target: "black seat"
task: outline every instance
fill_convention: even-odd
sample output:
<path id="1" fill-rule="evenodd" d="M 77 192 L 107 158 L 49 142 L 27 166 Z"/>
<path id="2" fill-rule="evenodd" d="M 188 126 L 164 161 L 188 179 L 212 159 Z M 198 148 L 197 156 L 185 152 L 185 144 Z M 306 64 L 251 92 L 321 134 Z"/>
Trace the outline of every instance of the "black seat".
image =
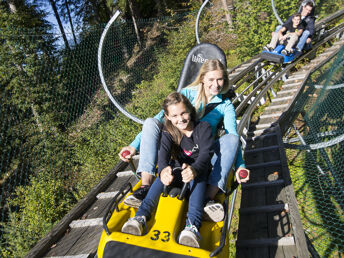
<path id="1" fill-rule="evenodd" d="M 223 63 L 227 68 L 226 57 L 222 49 L 217 46 L 213 44 L 207 43 L 201 43 L 190 50 L 184 62 L 177 88 L 178 92 L 185 87 L 194 81 L 202 65 L 206 60 L 211 59 L 217 59 Z"/>

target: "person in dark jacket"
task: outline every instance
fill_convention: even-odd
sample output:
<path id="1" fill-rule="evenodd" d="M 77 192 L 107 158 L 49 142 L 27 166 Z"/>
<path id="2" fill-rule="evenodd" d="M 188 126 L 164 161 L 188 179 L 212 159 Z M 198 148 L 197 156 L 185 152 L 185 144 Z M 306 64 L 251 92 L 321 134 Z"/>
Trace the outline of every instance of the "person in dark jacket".
<path id="1" fill-rule="evenodd" d="M 305 28 L 302 34 L 299 38 L 298 42 L 296 46 L 296 51 L 301 52 L 304 48 L 307 49 L 311 48 L 311 46 L 312 38 L 315 32 L 315 19 L 316 19 L 314 15 L 315 11 L 315 2 L 312 0 L 304 0 L 301 4 L 299 8 L 298 12 L 301 16 L 301 20 Z M 291 22 L 292 18 L 292 16 L 291 15 L 283 25 L 277 26 L 275 32 L 277 32 L 286 24 Z"/>
<path id="2" fill-rule="evenodd" d="M 201 225 L 203 213 L 203 209 L 208 176 L 211 169 L 211 160 L 213 153 L 213 144 L 212 129 L 208 122 L 202 121 L 200 122 L 196 121 L 196 113 L 195 109 L 187 98 L 181 93 L 174 92 L 168 95 L 163 104 L 165 120 L 161 138 L 158 159 L 158 171 L 159 175 L 150 188 L 145 199 L 144 199 L 134 217 L 129 219 L 122 227 L 122 232 L 137 235 L 142 235 L 146 220 L 149 220 L 153 211 L 156 207 L 163 189 L 164 185 L 168 186 L 174 183 L 189 183 L 190 195 L 185 229 L 180 234 L 178 240 L 179 244 L 200 248 L 200 239 L 199 230 Z M 173 169 L 177 167 L 179 171 Z"/>
<path id="3" fill-rule="evenodd" d="M 298 13 L 292 15 L 292 18 L 290 23 L 285 23 L 282 27 L 278 32 L 274 32 L 270 43 L 265 47 L 264 46 L 264 50 L 269 51 L 274 51 L 272 50 L 276 48 L 277 43 L 286 45 L 285 46 L 285 50 L 284 48 L 281 53 L 285 55 L 287 55 L 293 52 L 293 48 L 295 44 L 296 44 L 304 29 L 304 26 L 302 22 L 301 24 L 301 15 Z"/>
<path id="4" fill-rule="evenodd" d="M 311 47 L 312 38 L 314 34 L 315 30 L 315 19 L 316 19 L 314 15 L 315 9 L 315 2 L 312 0 L 304 0 L 301 5 L 298 12 L 301 14 L 301 20 L 305 27 L 305 29 L 302 34 L 296 47 L 297 51 L 301 52 L 304 48 L 306 45 L 306 49 L 307 49 Z"/>

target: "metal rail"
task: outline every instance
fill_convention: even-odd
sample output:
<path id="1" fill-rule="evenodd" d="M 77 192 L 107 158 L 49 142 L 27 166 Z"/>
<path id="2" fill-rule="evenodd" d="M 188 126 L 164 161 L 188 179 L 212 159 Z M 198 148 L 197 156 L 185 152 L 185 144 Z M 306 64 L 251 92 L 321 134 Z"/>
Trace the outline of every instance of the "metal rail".
<path id="1" fill-rule="evenodd" d="M 344 24 L 340 24 L 336 29 L 332 31 L 332 34 L 328 36 L 317 42 L 317 43 L 310 52 L 300 57 L 299 59 L 283 68 L 280 72 L 275 74 L 275 76 L 271 76 L 268 78 L 272 80 L 264 80 L 265 86 L 260 88 L 261 91 L 259 93 L 249 105 L 242 106 L 238 111 L 242 112 L 244 108 L 246 108 L 242 118 L 238 126 L 238 134 L 241 135 L 252 114 L 259 102 L 267 93 L 270 88 L 279 80 L 283 77 L 282 76 L 288 72 L 294 67 L 307 57 L 315 53 L 319 47 L 323 45 L 335 37 L 338 33 L 342 33 L 344 30 Z M 248 95 L 252 98 L 253 94 Z"/>

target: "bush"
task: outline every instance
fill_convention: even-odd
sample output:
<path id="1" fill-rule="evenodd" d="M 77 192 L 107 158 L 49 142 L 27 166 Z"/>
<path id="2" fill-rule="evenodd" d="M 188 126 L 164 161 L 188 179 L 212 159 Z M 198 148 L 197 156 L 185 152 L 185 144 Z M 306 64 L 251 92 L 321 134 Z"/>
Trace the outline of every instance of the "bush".
<path id="1" fill-rule="evenodd" d="M 56 180 L 50 176 L 48 171 L 44 171 L 39 177 L 32 177 L 30 185 L 25 187 L 18 187 L 15 193 L 15 197 L 9 201 L 8 205 L 11 207 L 9 214 L 9 221 L 3 225 L 5 230 L 4 234 L 4 238 L 6 245 L 2 246 L 1 251 L 1 257 L 23 257 L 37 241 L 43 237 L 46 233 L 50 231 L 56 221 L 57 221 L 68 211 L 68 207 L 67 203 L 69 198 L 63 182 L 60 180 Z M 16 207 L 20 208 L 16 211 Z"/>

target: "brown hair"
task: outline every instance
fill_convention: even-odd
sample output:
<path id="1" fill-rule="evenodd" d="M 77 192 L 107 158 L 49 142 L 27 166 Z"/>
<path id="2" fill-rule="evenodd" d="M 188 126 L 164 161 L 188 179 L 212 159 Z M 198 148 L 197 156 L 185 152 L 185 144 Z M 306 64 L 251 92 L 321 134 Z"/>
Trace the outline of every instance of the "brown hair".
<path id="1" fill-rule="evenodd" d="M 314 6 L 313 2 L 310 1 L 308 2 L 303 6 L 309 6 L 313 8 Z"/>
<path id="2" fill-rule="evenodd" d="M 168 107 L 171 105 L 175 105 L 179 103 L 183 103 L 190 114 L 191 120 L 194 124 L 196 121 L 196 113 L 195 109 L 188 99 L 182 94 L 177 92 L 173 92 L 168 95 L 163 102 L 163 108 L 165 117 L 164 128 L 172 137 L 173 141 L 174 145 L 173 143 L 171 154 L 172 152 L 172 158 L 177 159 L 178 149 L 179 146 L 183 135 L 178 128 L 175 127 L 166 117 L 168 114 Z"/>
<path id="3" fill-rule="evenodd" d="M 292 18 L 299 17 L 301 20 L 301 14 L 299 13 L 294 13 L 292 16 Z"/>
<path id="4" fill-rule="evenodd" d="M 223 88 L 220 94 L 224 94 L 228 91 L 230 87 L 229 82 L 226 66 L 216 59 L 212 59 L 205 61 L 201 67 L 199 72 L 196 78 L 188 87 L 198 86 L 198 90 L 195 103 L 195 107 L 197 114 L 198 118 L 201 118 L 203 116 L 205 107 L 206 103 L 206 99 L 205 90 L 203 84 L 203 80 L 206 73 L 217 70 L 221 70 L 223 72 L 223 76 L 224 82 Z M 200 110 L 201 104 L 203 107 L 201 111 Z"/>

